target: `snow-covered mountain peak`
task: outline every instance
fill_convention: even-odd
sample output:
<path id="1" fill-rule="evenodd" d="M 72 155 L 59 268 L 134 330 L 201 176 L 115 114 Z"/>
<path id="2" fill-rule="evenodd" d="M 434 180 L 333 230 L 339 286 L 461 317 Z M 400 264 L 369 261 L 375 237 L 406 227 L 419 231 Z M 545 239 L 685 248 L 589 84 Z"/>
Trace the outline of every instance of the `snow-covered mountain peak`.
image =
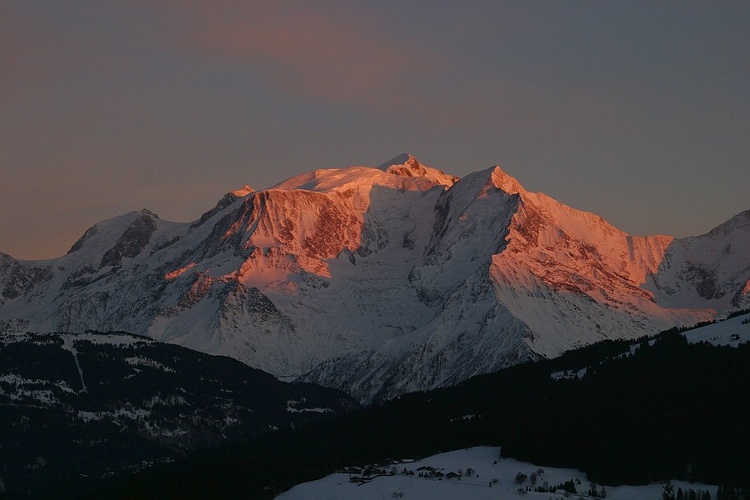
<path id="1" fill-rule="evenodd" d="M 373 195 L 378 198 L 388 197 L 386 193 L 425 192 L 435 189 L 442 191 L 452 186 L 459 178 L 425 166 L 411 156 L 407 155 L 403 164 L 391 164 L 384 169 L 362 166 L 354 166 L 336 169 L 319 169 L 290 178 L 260 193 L 273 191 L 280 192 L 308 191 L 323 194 L 336 203 L 343 203 L 349 207 L 359 219 L 363 220 L 365 214 L 370 209 Z M 397 157 L 394 161 L 402 157 Z"/>
<path id="2" fill-rule="evenodd" d="M 154 221 L 159 219 L 158 215 L 144 208 L 143 210 L 130 212 L 98 223 L 86 230 L 83 236 L 76 241 L 68 252 L 70 254 L 77 252 L 83 248 L 95 246 L 108 249 L 112 245 L 133 225 L 146 225 L 150 226 L 154 225 Z"/>
<path id="3" fill-rule="evenodd" d="M 750 210 L 746 210 L 734 216 L 724 223 L 712 229 L 706 236 L 715 237 L 725 236 L 734 231 L 740 231 L 747 232 L 750 228 Z"/>
<path id="4" fill-rule="evenodd" d="M 318 169 L 293 177 L 273 186 L 269 189 L 290 191 L 299 190 L 313 191 L 325 193 L 333 193 L 350 194 L 355 191 L 361 193 L 368 192 L 374 186 L 381 186 L 398 190 L 417 191 L 425 191 L 437 186 L 450 187 L 459 179 L 455 176 L 447 174 L 439 170 L 428 167 L 418 162 L 413 156 L 405 154 L 399 156 L 377 168 L 362 166 L 356 166 L 334 169 Z"/>
<path id="5" fill-rule="evenodd" d="M 521 194 L 526 192 L 520 183 L 516 179 L 505 172 L 498 166 L 496 166 L 492 169 L 491 178 L 492 184 L 497 188 L 502 190 L 508 194 Z"/>
<path id="6" fill-rule="evenodd" d="M 436 184 L 449 187 L 459 180 L 458 177 L 448 174 L 436 169 L 421 164 L 412 154 L 404 153 L 380 165 L 378 169 L 390 174 L 407 177 L 424 177 L 432 181 Z"/>
<path id="7" fill-rule="evenodd" d="M 244 197 L 256 191 L 255 189 L 250 186 L 246 184 L 242 188 L 235 190 L 234 190 L 229 193 L 238 198 Z"/>
<path id="8" fill-rule="evenodd" d="M 659 272 L 654 275 L 648 285 L 656 294 L 657 299 L 662 303 L 673 307 L 677 306 L 697 308 L 709 304 L 716 309 L 723 310 L 748 307 L 750 303 L 750 265 L 747 250 L 750 245 L 750 210 L 737 215 L 703 235 L 676 239 L 669 246 L 659 267 Z"/>
<path id="9" fill-rule="evenodd" d="M 310 172 L 292 177 L 272 187 L 271 190 L 291 191 L 300 190 L 327 193 L 338 192 L 365 187 L 369 188 L 374 183 L 381 184 L 386 182 L 383 172 L 367 167 L 353 166 L 339 169 L 317 169 Z"/>
<path id="10" fill-rule="evenodd" d="M 494 166 L 486 169 L 469 174 L 459 180 L 450 190 L 454 197 L 459 196 L 468 200 L 473 199 L 484 198 L 493 193 L 501 191 L 507 195 L 526 195 L 527 192 L 516 179 L 506 173 L 498 166 Z"/>
<path id="11" fill-rule="evenodd" d="M 412 163 L 419 163 L 414 156 L 408 153 L 402 153 L 378 166 L 378 169 L 385 171 L 387 171 L 389 167 L 394 166 L 401 166 L 406 165 Z"/>

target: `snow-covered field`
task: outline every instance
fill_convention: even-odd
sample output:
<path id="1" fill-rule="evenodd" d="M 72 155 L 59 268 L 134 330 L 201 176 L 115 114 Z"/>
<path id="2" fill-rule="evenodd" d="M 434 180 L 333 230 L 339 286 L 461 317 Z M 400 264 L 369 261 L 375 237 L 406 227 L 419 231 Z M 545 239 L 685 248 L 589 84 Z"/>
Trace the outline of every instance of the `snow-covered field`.
<path id="1" fill-rule="evenodd" d="M 750 323 L 742 324 L 750 319 L 750 314 L 744 314 L 699 328 L 687 331 L 682 334 L 692 343 L 707 342 L 713 345 L 728 345 L 736 347 L 741 343 L 750 342 Z"/>
<path id="2" fill-rule="evenodd" d="M 309 500 L 313 499 L 340 500 L 360 499 L 364 500 L 407 499 L 441 500 L 464 499 L 551 499 L 568 498 L 562 488 L 555 493 L 530 491 L 521 496 L 518 490 L 530 486 L 532 473 L 537 475 L 536 486 L 548 485 L 553 486 L 572 480 L 578 493 L 568 497 L 573 498 L 591 498 L 588 493 L 592 485 L 583 472 L 572 469 L 560 469 L 507 459 L 499 459 L 500 447 L 477 447 L 437 455 L 417 461 L 382 466 L 389 474 L 394 468 L 399 474 L 380 476 L 366 482 L 354 482 L 350 479 L 362 474 L 336 473 L 319 480 L 298 485 L 278 497 L 279 500 Z M 604 486 L 607 499 L 627 500 L 660 499 L 663 488 L 662 483 L 639 486 Z M 674 492 L 679 488 L 708 491 L 715 499 L 716 486 L 673 481 Z M 528 477 L 521 486 L 515 481 L 519 472 Z M 460 471 L 462 477 L 449 479 L 444 476 Z M 419 477 L 420 473 L 424 476 L 438 473 L 442 473 L 443 477 Z M 404 470 L 414 472 L 414 475 L 403 474 Z M 597 492 L 601 493 L 602 485 L 596 485 Z M 473 474 L 467 474 L 468 469 L 473 469 Z"/>

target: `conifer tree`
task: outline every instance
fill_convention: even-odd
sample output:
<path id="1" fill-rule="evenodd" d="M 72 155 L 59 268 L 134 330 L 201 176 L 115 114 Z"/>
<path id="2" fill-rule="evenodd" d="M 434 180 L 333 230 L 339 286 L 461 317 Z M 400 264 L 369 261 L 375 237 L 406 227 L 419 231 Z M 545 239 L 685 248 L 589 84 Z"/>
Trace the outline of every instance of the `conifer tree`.
<path id="1" fill-rule="evenodd" d="M 661 499 L 664 500 L 676 500 L 676 499 L 672 482 L 669 479 L 664 485 L 662 492 Z"/>

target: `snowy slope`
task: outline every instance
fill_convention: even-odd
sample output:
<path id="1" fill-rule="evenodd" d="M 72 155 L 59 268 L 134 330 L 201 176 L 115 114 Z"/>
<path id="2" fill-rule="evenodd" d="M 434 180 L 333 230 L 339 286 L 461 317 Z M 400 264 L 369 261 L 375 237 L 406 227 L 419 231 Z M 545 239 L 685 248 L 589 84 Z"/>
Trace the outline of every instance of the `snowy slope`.
<path id="1" fill-rule="evenodd" d="M 403 392 L 451 384 L 475 375 L 535 358 L 556 356 L 565 350 L 606 338 L 638 337 L 676 325 L 689 325 L 712 318 L 717 312 L 746 304 L 750 277 L 748 214 L 741 214 L 708 234 L 697 238 L 635 237 L 623 233 L 595 215 L 570 208 L 543 194 L 527 192 L 520 183 L 497 166 L 459 178 L 423 165 L 410 155 L 402 155 L 376 168 L 359 166 L 311 171 L 259 192 L 247 187 L 229 193 L 194 223 L 166 222 L 144 209 L 92 226 L 63 258 L 25 263 L 0 253 L 0 331 L 42 331 L 125 330 L 210 353 L 227 355 L 286 379 L 297 378 L 347 390 L 365 402 L 390 397 Z"/>
<path id="2" fill-rule="evenodd" d="M 750 209 L 735 216 L 704 235 L 676 240 L 669 246 L 657 272 L 650 276 L 648 288 L 654 291 L 659 302 L 669 307 L 710 307 L 720 309 L 742 309 L 750 306 L 750 259 L 747 252 L 750 247 Z"/>
<path id="3" fill-rule="evenodd" d="M 362 475 L 344 472 L 333 474 L 319 480 L 301 484 L 278 496 L 279 500 L 347 499 L 374 500 L 397 498 L 432 500 L 464 498 L 481 499 L 511 499 L 526 498 L 533 499 L 566 498 L 570 496 L 561 489 L 555 493 L 530 491 L 520 495 L 517 489 L 531 487 L 530 478 L 533 474 L 537 477 L 535 485 L 541 486 L 545 483 L 554 486 L 572 480 L 578 492 L 573 498 L 594 498 L 587 494 L 592 485 L 579 470 L 554 468 L 508 459 L 500 458 L 500 447 L 480 447 L 440 454 L 420 460 L 383 465 L 385 474 L 364 482 L 352 482 L 350 478 Z M 663 486 L 658 484 L 639 486 L 604 486 L 606 498 L 618 500 L 639 500 L 647 498 L 660 498 Z M 709 491 L 712 496 L 716 493 L 717 486 L 674 481 L 674 489 Z M 526 474 L 527 478 L 520 486 L 515 480 L 518 473 Z M 460 470 L 461 477 L 445 478 L 448 473 L 458 474 Z M 466 469 L 473 469 L 473 475 L 466 475 Z M 601 493 L 602 485 L 596 485 L 597 492 Z M 432 471 L 440 473 L 444 477 L 436 477 Z M 395 466 L 397 474 L 389 475 Z"/>
<path id="4" fill-rule="evenodd" d="M 750 313 L 734 317 L 708 325 L 702 327 L 689 330 L 683 333 L 687 340 L 692 343 L 705 342 L 715 345 L 729 345 L 735 347 L 741 343 L 750 342 Z"/>

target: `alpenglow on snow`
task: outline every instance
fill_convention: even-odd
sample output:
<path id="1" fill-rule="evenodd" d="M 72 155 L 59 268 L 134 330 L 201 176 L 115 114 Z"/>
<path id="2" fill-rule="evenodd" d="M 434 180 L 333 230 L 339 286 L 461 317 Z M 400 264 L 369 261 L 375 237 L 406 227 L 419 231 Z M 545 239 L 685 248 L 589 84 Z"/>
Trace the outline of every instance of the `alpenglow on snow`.
<path id="1" fill-rule="evenodd" d="M 146 210 L 129 213 L 91 226 L 65 257 L 47 261 L 20 261 L 0 253 L 0 329 L 43 332 L 128 331 L 209 353 L 229 356 L 288 380 L 310 381 L 345 390 L 365 402 L 448 384 L 531 359 L 557 356 L 563 351 L 607 338 L 632 338 L 713 318 L 720 311 L 750 307 L 750 211 L 743 212 L 705 235 L 679 239 L 666 236 L 634 237 L 619 230 L 596 215 L 568 207 L 543 194 L 531 192 L 497 166 L 459 178 L 423 165 L 410 155 L 401 155 L 377 168 L 360 166 L 310 171 L 265 190 L 242 189 L 229 193 L 194 223 L 171 223 Z"/>

